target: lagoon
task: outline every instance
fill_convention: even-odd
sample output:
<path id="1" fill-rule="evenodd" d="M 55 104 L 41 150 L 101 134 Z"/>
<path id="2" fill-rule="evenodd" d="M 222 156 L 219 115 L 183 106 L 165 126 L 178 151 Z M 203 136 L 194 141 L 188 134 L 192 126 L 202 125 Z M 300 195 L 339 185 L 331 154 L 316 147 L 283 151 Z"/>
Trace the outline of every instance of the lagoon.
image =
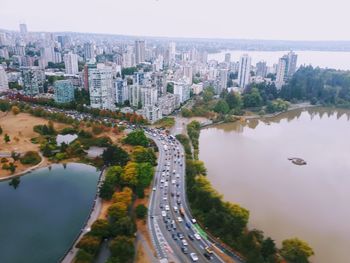
<path id="1" fill-rule="evenodd" d="M 203 129 L 200 135 L 200 159 L 204 161 L 208 171 L 208 177 L 216 190 L 224 195 L 225 200 L 237 203 L 250 210 L 250 220 L 249 227 L 263 230 L 265 234 L 272 237 L 279 245 L 282 240 L 292 237 L 298 237 L 308 242 L 314 249 L 316 255 L 312 258 L 312 262 L 324 263 L 328 262 L 347 263 L 350 240 L 350 209 L 349 205 L 350 195 L 350 142 L 348 138 L 350 131 L 350 111 L 324 108 L 308 108 L 310 109 L 296 110 L 281 114 L 273 118 L 225 124 Z M 298 166 L 287 159 L 292 157 L 299 157 L 306 161 L 308 165 Z"/>
<path id="2" fill-rule="evenodd" d="M 65 165 L 57 164 L 53 165 L 49 168 L 42 168 L 20 178 L 20 182 L 17 188 L 9 185 L 9 181 L 0 182 L 0 263 L 38 263 L 57 262 L 70 247 L 72 243 L 83 227 L 92 207 L 95 196 L 99 174 L 95 167 L 83 164 L 70 163 Z"/>

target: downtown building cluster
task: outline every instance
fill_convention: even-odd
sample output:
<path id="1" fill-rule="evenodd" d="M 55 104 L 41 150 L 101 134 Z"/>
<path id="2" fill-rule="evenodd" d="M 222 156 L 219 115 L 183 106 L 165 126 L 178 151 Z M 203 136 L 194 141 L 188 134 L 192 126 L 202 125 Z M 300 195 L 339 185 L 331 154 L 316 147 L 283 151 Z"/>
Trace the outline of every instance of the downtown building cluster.
<path id="1" fill-rule="evenodd" d="M 171 114 L 193 96 L 201 93 L 205 88 L 212 87 L 218 96 L 224 89 L 233 88 L 240 92 L 253 82 L 272 81 L 270 74 L 276 76 L 275 84 L 279 88 L 293 75 L 296 70 L 297 55 L 292 52 L 282 57 L 276 65 L 269 67 L 263 61 L 251 66 L 251 58 L 247 55 L 243 55 L 237 62 L 231 61 L 230 53 L 225 54 L 225 61 L 208 60 L 208 53 L 205 48 L 196 46 L 196 43 L 183 41 L 160 41 L 152 39 L 145 40 L 133 38 L 67 33 L 44 33 L 28 32 L 26 25 L 21 23 L 19 32 L 0 31 L 0 92 L 15 91 L 31 97 L 54 99 L 58 103 L 66 103 L 74 101 L 74 94 L 76 89 L 89 91 L 90 101 L 89 107 L 114 111 L 119 110 L 126 113 L 136 113 L 143 116 L 151 123 Z"/>

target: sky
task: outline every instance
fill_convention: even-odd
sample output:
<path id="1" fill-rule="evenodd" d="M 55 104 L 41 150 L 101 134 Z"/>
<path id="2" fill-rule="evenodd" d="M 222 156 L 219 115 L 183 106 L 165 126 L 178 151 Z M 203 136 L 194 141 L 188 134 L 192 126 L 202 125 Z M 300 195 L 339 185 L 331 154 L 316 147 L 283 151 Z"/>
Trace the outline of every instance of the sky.
<path id="1" fill-rule="evenodd" d="M 4 29 L 19 30 L 19 22 L 26 22 L 29 31 L 62 31 L 104 33 L 143 36 L 154 36 L 208 38 L 292 40 L 350 40 L 350 13 L 350 0 L 56 0 L 0 0 L 0 28 Z"/>

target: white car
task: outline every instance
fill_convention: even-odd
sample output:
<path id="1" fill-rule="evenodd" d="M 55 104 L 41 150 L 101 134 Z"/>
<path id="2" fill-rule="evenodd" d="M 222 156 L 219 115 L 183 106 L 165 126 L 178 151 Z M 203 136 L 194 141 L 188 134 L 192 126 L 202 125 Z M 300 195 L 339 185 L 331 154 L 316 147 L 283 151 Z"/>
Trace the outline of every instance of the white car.
<path id="1" fill-rule="evenodd" d="M 163 218 L 164 217 L 166 216 L 166 211 L 162 211 L 161 213 Z"/>
<path id="2" fill-rule="evenodd" d="M 196 219 L 192 218 L 191 221 L 193 224 L 196 224 Z"/>
<path id="3" fill-rule="evenodd" d="M 181 217 L 176 218 L 178 219 L 178 223 L 179 221 L 180 223 L 184 221 L 183 220 Z"/>
<path id="4" fill-rule="evenodd" d="M 186 240 L 184 239 L 182 239 L 182 245 L 184 246 L 188 246 L 188 244 Z"/>
<path id="5" fill-rule="evenodd" d="M 201 236 L 197 233 L 195 233 L 194 236 L 197 240 L 201 240 Z"/>
<path id="6" fill-rule="evenodd" d="M 173 207 L 175 212 L 178 212 L 178 208 L 179 207 L 175 206 Z"/>
<path id="7" fill-rule="evenodd" d="M 153 191 L 156 191 L 156 187 L 153 187 Z"/>
<path id="8" fill-rule="evenodd" d="M 170 210 L 169 205 L 166 205 L 165 208 L 166 211 L 169 211 Z"/>
<path id="9" fill-rule="evenodd" d="M 196 253 L 190 253 L 190 256 L 193 262 L 194 262 L 198 261 L 198 257 Z"/>

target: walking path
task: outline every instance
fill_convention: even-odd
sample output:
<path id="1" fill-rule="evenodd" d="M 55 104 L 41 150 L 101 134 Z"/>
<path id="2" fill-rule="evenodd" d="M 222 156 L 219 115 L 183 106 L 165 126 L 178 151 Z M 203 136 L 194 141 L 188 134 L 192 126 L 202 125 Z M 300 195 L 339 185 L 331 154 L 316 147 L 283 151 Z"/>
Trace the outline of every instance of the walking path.
<path id="1" fill-rule="evenodd" d="M 37 165 L 30 167 L 29 168 L 25 170 L 12 175 L 7 176 L 3 177 L 0 177 L 0 181 L 3 181 L 15 178 L 26 174 L 29 173 L 34 170 L 40 167 L 46 162 L 46 158 L 39 152 L 40 158 L 41 156 L 41 161 Z M 1 153 L 1 155 L 5 155 L 5 153 Z M 11 154 L 10 155 L 11 157 Z"/>
<path id="2" fill-rule="evenodd" d="M 92 207 L 91 212 L 85 223 L 84 227 L 81 230 L 77 237 L 72 244 L 72 245 L 68 251 L 62 257 L 60 261 L 60 262 L 65 263 L 71 263 L 75 257 L 78 250 L 75 246 L 80 240 L 83 236 L 85 234 L 90 231 L 91 226 L 98 218 L 100 214 L 102 207 L 102 200 L 99 196 L 97 190 L 93 206 Z M 105 176 L 105 170 L 106 172 L 105 168 L 101 173 L 97 187 L 98 190 L 100 186 L 104 180 Z"/>

